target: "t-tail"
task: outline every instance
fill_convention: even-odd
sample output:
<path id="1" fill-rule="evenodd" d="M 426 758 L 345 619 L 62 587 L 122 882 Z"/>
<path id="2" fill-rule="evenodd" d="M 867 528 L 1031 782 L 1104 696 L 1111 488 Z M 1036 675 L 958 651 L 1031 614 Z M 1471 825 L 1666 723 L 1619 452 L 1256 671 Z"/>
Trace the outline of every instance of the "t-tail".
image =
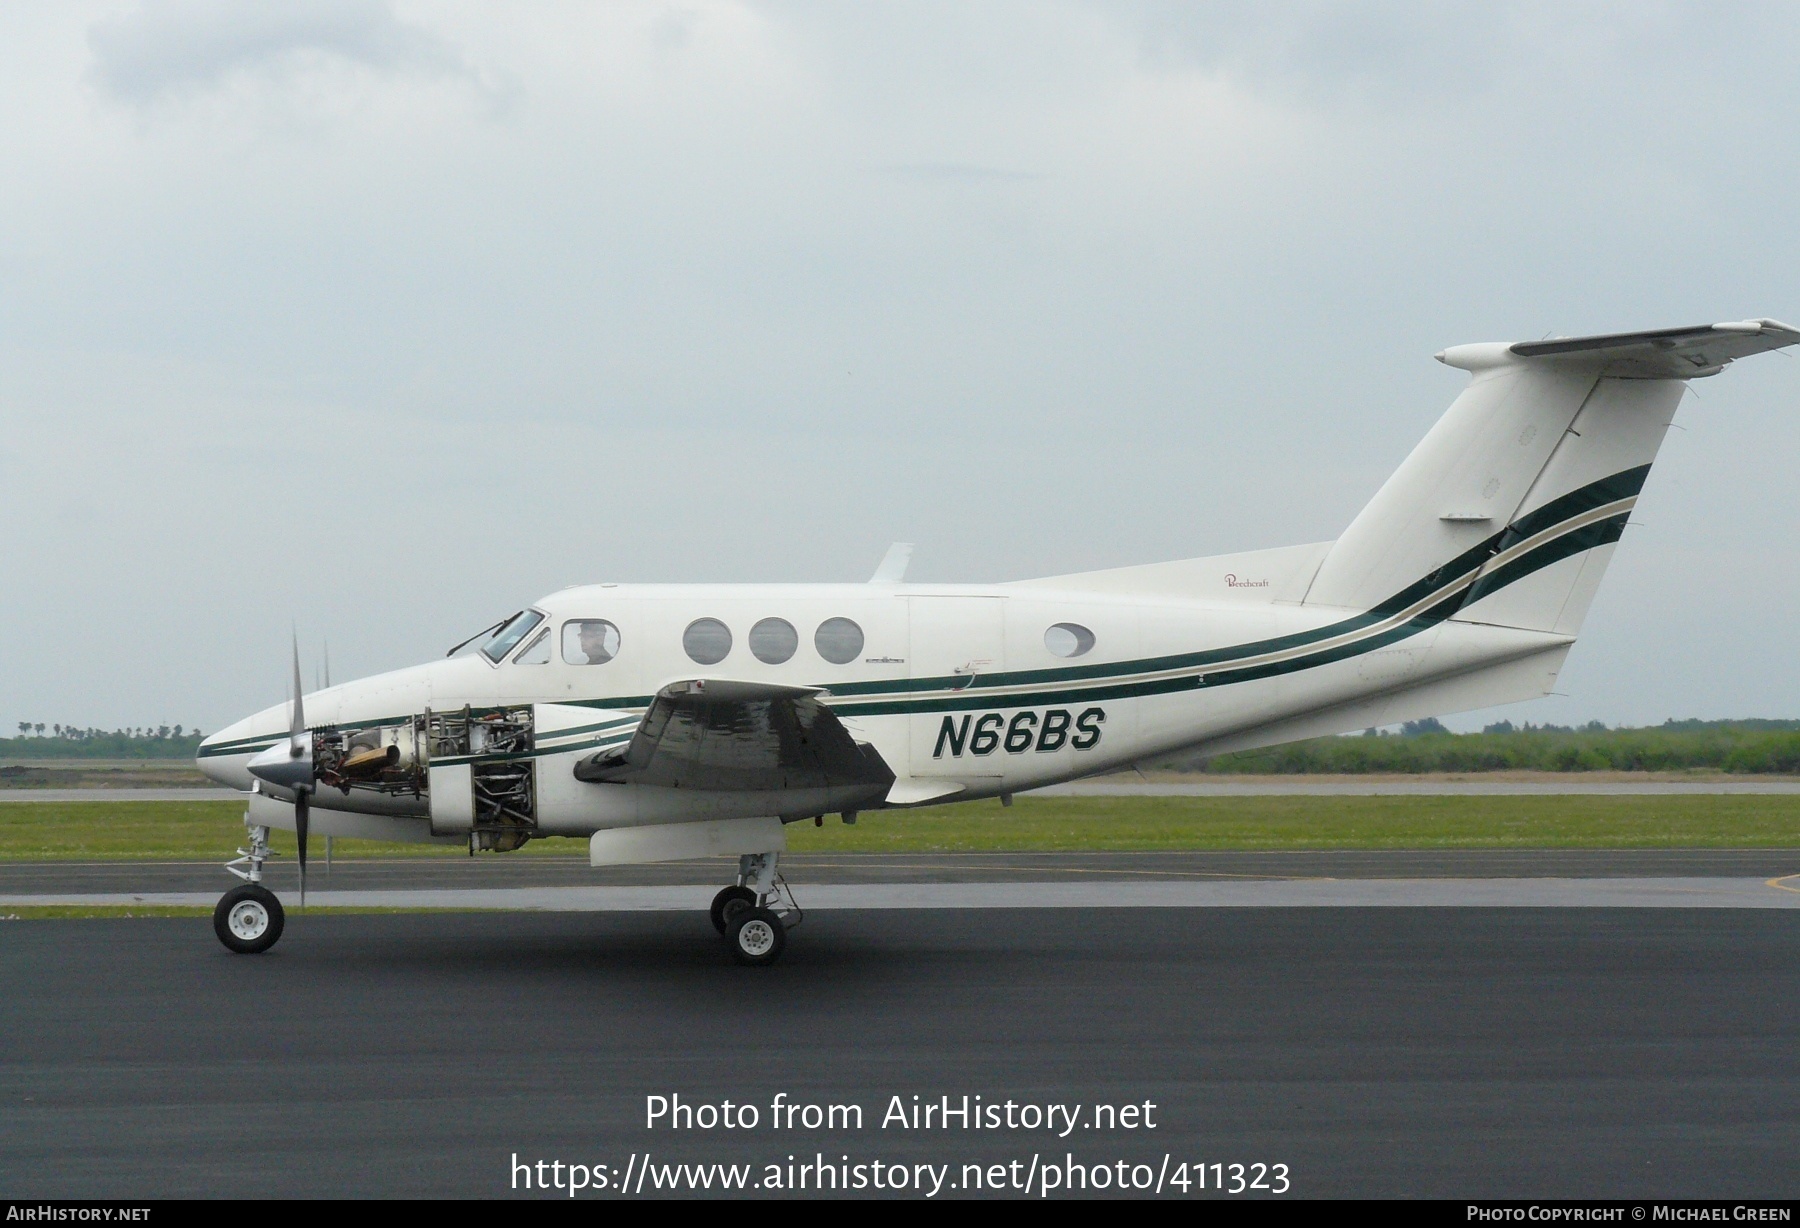
<path id="1" fill-rule="evenodd" d="M 1311 682 L 1235 708 L 1220 703 L 1214 728 L 1184 745 L 1217 753 L 1522 701 L 1549 693 L 1581 626 L 1689 380 L 1718 373 L 1733 360 L 1800 342 L 1800 331 L 1767 318 L 1646 332 L 1452 347 L 1436 357 L 1471 374 L 1470 384 L 1336 541 L 1051 577 L 1019 587 L 1161 599 L 1195 599 L 1241 611 L 1265 605 L 1277 636 L 1218 646 L 1233 659 L 1256 658 L 1239 668 L 1206 670 L 1203 688 L 1283 675 Z"/>
<path id="2" fill-rule="evenodd" d="M 1734 359 L 1800 342 L 1800 329 L 1761 319 L 1666 330 L 1518 343 L 1485 343 L 1453 347 L 1437 355 L 1439 361 L 1471 372 L 1473 381 L 1327 552 L 1305 593 L 1304 604 L 1495 625 L 1572 636 L 1577 634 L 1689 379 L 1713 375 Z"/>

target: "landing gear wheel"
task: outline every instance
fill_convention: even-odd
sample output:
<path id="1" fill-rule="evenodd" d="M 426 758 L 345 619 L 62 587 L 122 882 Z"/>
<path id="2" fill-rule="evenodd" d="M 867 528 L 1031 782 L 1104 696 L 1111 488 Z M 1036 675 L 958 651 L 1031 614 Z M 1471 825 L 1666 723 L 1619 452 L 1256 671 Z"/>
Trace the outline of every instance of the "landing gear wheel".
<path id="1" fill-rule="evenodd" d="M 722 935 L 728 933 L 732 922 L 744 911 L 755 907 L 758 901 L 755 893 L 740 884 L 724 888 L 716 895 L 711 905 L 710 915 L 714 928 Z"/>
<path id="2" fill-rule="evenodd" d="M 732 923 L 727 937 L 733 958 L 739 963 L 752 966 L 766 966 L 776 961 L 785 947 L 785 928 L 780 917 L 767 909 L 752 908 L 739 914 Z"/>
<path id="3" fill-rule="evenodd" d="M 258 954 L 272 947 L 282 934 L 284 923 L 284 910 L 274 894 L 259 885 L 245 884 L 226 893 L 216 906 L 213 918 L 215 932 L 221 942 L 233 952 L 243 954 Z"/>

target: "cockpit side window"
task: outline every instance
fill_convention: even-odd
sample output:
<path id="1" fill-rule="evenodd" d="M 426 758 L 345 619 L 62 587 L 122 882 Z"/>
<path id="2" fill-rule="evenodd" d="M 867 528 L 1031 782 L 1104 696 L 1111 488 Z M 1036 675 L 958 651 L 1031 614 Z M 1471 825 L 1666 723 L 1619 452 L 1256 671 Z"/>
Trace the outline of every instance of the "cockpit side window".
<path id="1" fill-rule="evenodd" d="M 492 662 L 497 664 L 531 632 L 543 619 L 543 615 L 534 610 L 525 610 L 508 620 L 480 650 Z"/>
<path id="2" fill-rule="evenodd" d="M 538 632 L 534 639 L 514 657 L 514 664 L 545 665 L 551 661 L 550 629 L 546 627 Z"/>
<path id="3" fill-rule="evenodd" d="M 601 619 L 585 619 L 565 621 L 562 630 L 562 653 L 564 661 L 573 665 L 592 665 L 603 664 L 613 659 L 619 652 L 621 641 L 619 629 L 612 622 Z"/>

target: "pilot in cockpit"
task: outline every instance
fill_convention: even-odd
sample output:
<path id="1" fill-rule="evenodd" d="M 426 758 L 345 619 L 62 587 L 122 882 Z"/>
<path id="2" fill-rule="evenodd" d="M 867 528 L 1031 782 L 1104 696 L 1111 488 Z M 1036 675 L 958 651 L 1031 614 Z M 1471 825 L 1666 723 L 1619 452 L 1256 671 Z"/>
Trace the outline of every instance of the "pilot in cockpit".
<path id="1" fill-rule="evenodd" d="M 565 636 L 565 654 L 572 663 L 596 665 L 610 661 L 619 650 L 619 631 L 610 621 L 595 619 L 576 622 L 571 625 L 576 634 L 574 646 L 568 643 L 569 637 Z M 584 660 L 577 662 L 567 650 L 571 647 L 576 648 Z"/>

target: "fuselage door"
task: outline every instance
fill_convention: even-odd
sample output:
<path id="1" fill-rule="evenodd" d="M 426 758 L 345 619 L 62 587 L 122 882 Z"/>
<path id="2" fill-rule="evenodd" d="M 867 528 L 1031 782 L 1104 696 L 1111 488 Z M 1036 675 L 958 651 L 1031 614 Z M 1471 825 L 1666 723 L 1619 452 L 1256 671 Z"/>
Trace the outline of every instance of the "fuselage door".
<path id="1" fill-rule="evenodd" d="M 988 737 L 973 741 L 970 728 L 989 710 L 975 705 L 977 679 L 1005 671 L 1005 597 L 919 595 L 908 598 L 910 613 L 909 676 L 916 681 L 934 681 L 942 684 L 915 693 L 917 708 L 910 718 L 911 771 L 913 776 L 950 776 L 970 780 L 1002 776 L 1002 763 L 988 748 Z"/>

